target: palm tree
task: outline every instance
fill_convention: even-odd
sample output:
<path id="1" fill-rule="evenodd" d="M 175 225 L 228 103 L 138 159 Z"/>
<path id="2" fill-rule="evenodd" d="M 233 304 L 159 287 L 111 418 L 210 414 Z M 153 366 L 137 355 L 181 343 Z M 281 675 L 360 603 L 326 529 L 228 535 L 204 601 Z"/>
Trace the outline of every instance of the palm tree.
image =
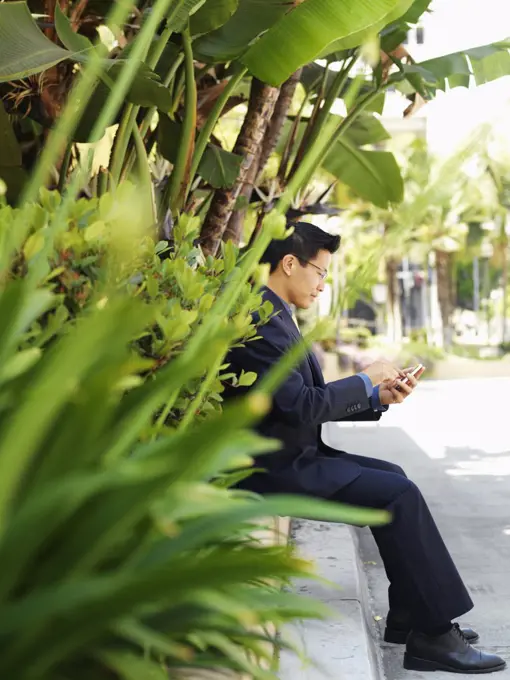
<path id="1" fill-rule="evenodd" d="M 489 157 L 487 163 L 487 170 L 494 183 L 497 194 L 497 208 L 495 212 L 497 227 L 494 241 L 495 249 L 495 254 L 502 271 L 502 283 L 503 297 L 502 301 L 501 340 L 502 344 L 507 343 L 507 330 L 509 283 L 509 240 L 510 192 L 510 158 L 499 155 L 494 158 Z"/>
<path id="2" fill-rule="evenodd" d="M 402 261 L 406 258 L 422 263 L 427 272 L 431 266 L 433 274 L 431 297 L 432 313 L 437 303 L 438 315 L 433 314 L 428 334 L 435 344 L 448 347 L 452 344 L 452 314 L 455 307 L 454 262 L 455 256 L 464 246 L 468 229 L 466 222 L 471 221 L 483 222 L 491 215 L 491 198 L 486 186 L 482 192 L 478 178 L 475 182 L 466 172 L 466 164 L 476 157 L 478 140 L 474 140 L 454 156 L 444 161 L 431 157 L 423 140 L 416 140 L 404 156 L 403 167 L 405 189 L 403 202 L 386 210 L 364 204 L 356 209 L 365 213 L 365 228 L 381 230 L 379 250 L 387 291 L 388 336 L 397 343 L 402 337 L 402 331 L 398 272 Z"/>

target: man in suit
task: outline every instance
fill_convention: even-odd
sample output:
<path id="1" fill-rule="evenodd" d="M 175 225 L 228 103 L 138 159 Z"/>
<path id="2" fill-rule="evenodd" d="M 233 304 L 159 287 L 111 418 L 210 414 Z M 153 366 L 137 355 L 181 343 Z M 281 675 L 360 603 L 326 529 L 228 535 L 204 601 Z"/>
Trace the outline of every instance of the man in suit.
<path id="1" fill-rule="evenodd" d="M 411 395 L 418 381 L 401 371 L 384 361 L 375 362 L 357 375 L 326 384 L 314 354 L 310 352 L 274 395 L 272 409 L 258 427 L 260 433 L 283 442 L 278 452 L 255 459 L 256 468 L 265 468 L 244 481 L 242 486 L 260 494 L 283 493 L 310 495 L 361 507 L 387 509 L 393 517 L 390 524 L 372 529 L 389 579 L 389 611 L 386 623 L 385 641 L 406 644 L 404 668 L 424 671 L 433 670 L 472 673 L 486 673 L 504 669 L 505 663 L 500 657 L 477 650 L 470 644 L 479 638 L 472 629 L 462 629 L 451 621 L 471 610 L 473 604 L 418 487 L 408 479 L 401 467 L 387 462 L 331 449 L 321 441 L 321 425 L 329 421 L 350 420 L 375 421 L 392 404 L 399 404 Z M 339 237 L 330 235 L 313 225 L 298 222 L 289 238 L 271 243 L 261 261 L 269 264 L 271 273 L 263 296 L 273 304 L 274 313 L 269 322 L 259 328 L 259 339 L 231 351 L 228 358 L 233 372 L 254 371 L 261 377 L 302 337 L 293 319 L 292 308 L 309 308 L 322 291 L 332 255 L 339 247 Z M 238 389 L 226 388 L 226 399 L 239 395 Z"/>

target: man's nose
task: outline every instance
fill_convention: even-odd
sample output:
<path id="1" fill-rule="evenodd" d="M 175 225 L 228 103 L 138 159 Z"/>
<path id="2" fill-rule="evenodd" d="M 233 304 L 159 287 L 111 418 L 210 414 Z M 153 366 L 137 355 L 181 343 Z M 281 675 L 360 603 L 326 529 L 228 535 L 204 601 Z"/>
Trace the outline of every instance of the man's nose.
<path id="1" fill-rule="evenodd" d="M 318 291 L 321 292 L 325 289 L 325 281 L 322 279 L 321 279 L 318 286 Z"/>

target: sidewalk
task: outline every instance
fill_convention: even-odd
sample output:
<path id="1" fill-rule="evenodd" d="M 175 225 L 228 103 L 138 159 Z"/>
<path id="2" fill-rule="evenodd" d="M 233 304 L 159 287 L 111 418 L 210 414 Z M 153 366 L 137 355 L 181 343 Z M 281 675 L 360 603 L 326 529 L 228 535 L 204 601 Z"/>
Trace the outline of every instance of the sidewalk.
<path id="1" fill-rule="evenodd" d="M 322 522 L 294 520 L 292 524 L 291 537 L 298 549 L 299 554 L 306 559 L 313 559 L 320 575 L 334 585 L 328 585 L 318 581 L 300 582 L 296 585 L 297 592 L 322 602 L 334 612 L 334 617 L 325 621 L 306 621 L 284 630 L 284 634 L 297 644 L 307 658 L 301 661 L 295 654 L 283 653 L 281 657 L 280 680 L 376 680 L 383 674 L 379 672 L 381 665 L 376 646 L 370 632 L 368 590 L 352 529 L 345 525 Z"/>

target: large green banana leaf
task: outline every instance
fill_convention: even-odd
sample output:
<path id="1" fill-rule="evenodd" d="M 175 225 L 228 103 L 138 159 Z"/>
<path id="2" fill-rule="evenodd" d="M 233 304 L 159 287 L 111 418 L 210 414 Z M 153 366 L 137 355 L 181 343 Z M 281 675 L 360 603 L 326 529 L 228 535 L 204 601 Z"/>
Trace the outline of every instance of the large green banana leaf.
<path id="1" fill-rule="evenodd" d="M 389 204 L 401 202 L 403 196 L 403 181 L 398 163 L 392 152 L 362 148 L 375 145 L 390 139 L 390 135 L 377 117 L 371 114 L 365 113 L 360 115 L 335 144 L 323 163 L 324 168 L 353 190 L 358 195 L 377 206 L 386 208 Z"/>
<path id="2" fill-rule="evenodd" d="M 207 34 L 223 26 L 231 17 L 238 8 L 238 0 L 208 0 L 190 17 L 190 31 L 192 36 Z"/>
<path id="3" fill-rule="evenodd" d="M 366 111 L 358 117 L 334 145 L 323 163 L 323 168 L 332 174 L 364 199 L 380 207 L 386 207 L 390 204 L 401 202 L 403 195 L 403 182 L 398 164 L 393 154 L 387 151 L 368 149 L 363 147 L 376 145 L 389 139 L 390 135 L 377 117 Z M 290 121 L 278 146 L 277 151 L 282 152 L 290 127 Z M 305 130 L 305 121 L 299 126 L 295 144 L 299 144 Z"/>
<path id="4" fill-rule="evenodd" d="M 428 10 L 432 0 L 414 0 L 413 4 L 405 14 L 398 19 L 387 26 L 381 33 L 381 49 L 388 53 L 392 51 L 397 47 L 404 42 L 411 26 L 417 24 L 421 18 Z"/>
<path id="5" fill-rule="evenodd" d="M 443 56 L 412 65 L 399 65 L 402 70 L 392 76 L 392 80 L 397 83 L 405 79 L 404 90 L 407 91 L 411 88 L 425 96 L 431 97 L 437 89 L 444 90 L 459 86 L 468 87 L 474 81 L 478 86 L 510 74 L 510 39 Z"/>
<path id="6" fill-rule="evenodd" d="M 379 207 L 386 208 L 389 204 L 401 202 L 403 195 L 403 181 L 398 163 L 391 152 L 361 149 L 346 136 L 341 138 L 334 146 L 322 166 L 361 197 Z"/>
<path id="7" fill-rule="evenodd" d="M 238 176 L 242 160 L 241 156 L 227 151 L 210 143 L 206 148 L 198 168 L 198 173 L 212 188 L 231 188 Z M 167 116 L 160 116 L 158 127 L 158 149 L 162 156 L 174 164 L 177 157 L 179 142 L 182 136 L 182 125 L 173 121 Z"/>
<path id="8" fill-rule="evenodd" d="M 194 42 L 194 54 L 198 59 L 209 62 L 216 62 L 229 61 L 237 58 L 245 52 L 251 43 L 272 26 L 294 6 L 286 0 L 239 0 L 238 8 L 232 16 L 221 28 L 201 37 Z"/>
<path id="9" fill-rule="evenodd" d="M 370 145 L 378 144 L 391 138 L 390 134 L 381 122 L 379 118 L 369 113 L 365 112 L 360 114 L 346 132 L 345 135 L 350 142 L 360 147 Z"/>
<path id="10" fill-rule="evenodd" d="M 392 137 L 381 122 L 379 118 L 368 112 L 362 112 L 343 134 L 351 143 L 360 147 L 379 143 L 387 140 Z M 293 121 L 294 117 L 290 116 L 284 127 L 283 132 L 276 149 L 278 153 L 281 153 L 285 147 L 287 138 L 290 133 L 292 120 Z M 308 119 L 303 119 L 299 125 L 295 137 L 295 147 L 299 145 L 304 135 Z M 337 116 L 339 123 L 342 119 Z"/>
<path id="11" fill-rule="evenodd" d="M 83 62 L 87 60 L 89 51 L 93 49 L 92 44 L 84 37 L 73 32 L 67 19 L 57 6 L 56 13 L 56 26 L 59 37 L 66 48 L 60 47 L 48 39 L 39 29 L 30 12 L 26 2 L 0 3 L 0 82 L 15 81 L 42 72 L 63 61 L 68 60 Z M 155 73 L 142 63 L 128 94 L 128 102 L 142 106 L 157 106 L 160 110 L 168 111 L 171 105 L 171 98 L 167 90 L 161 83 Z M 115 81 L 124 63 L 122 59 L 105 61 L 105 69 L 108 73 L 108 82 Z M 197 0 L 187 0 L 184 4 L 188 13 L 194 5 L 198 4 Z"/>
<path id="12" fill-rule="evenodd" d="M 431 4 L 433 0 L 414 0 L 411 6 L 408 10 L 399 20 L 408 24 L 414 24 L 418 23 L 423 15 L 428 11 Z"/>
<path id="13" fill-rule="evenodd" d="M 242 61 L 256 77 L 265 82 L 278 86 L 301 66 L 315 59 L 331 44 L 335 43 L 335 51 L 359 45 L 370 36 L 376 34 L 387 24 L 395 20 L 412 6 L 412 0 L 305 0 L 275 23 L 243 56 Z"/>
<path id="14" fill-rule="evenodd" d="M 405 38 L 409 29 L 409 23 L 415 23 L 410 20 L 412 13 L 418 14 L 417 5 L 423 6 L 423 2 L 429 2 L 432 0 L 415 0 L 409 7 L 409 3 L 404 0 L 396 6 L 394 11 L 372 27 L 363 30 L 347 38 L 341 38 L 334 41 L 325 47 L 323 51 L 318 55 L 321 59 L 326 57 L 331 60 L 331 57 L 353 48 L 372 38 L 379 32 L 381 40 L 381 47 L 385 50 L 384 43 L 388 39 L 384 37 L 389 33 L 392 37 L 397 32 L 399 35 L 395 46 L 401 43 Z M 402 10 L 408 8 L 402 17 Z M 340 60 L 346 57 L 344 55 Z"/>
<path id="15" fill-rule="evenodd" d="M 5 2 L 0 4 L 0 82 L 22 79 L 46 70 L 67 59 L 75 59 L 76 55 L 50 41 L 39 29 L 32 16 L 26 2 Z"/>

